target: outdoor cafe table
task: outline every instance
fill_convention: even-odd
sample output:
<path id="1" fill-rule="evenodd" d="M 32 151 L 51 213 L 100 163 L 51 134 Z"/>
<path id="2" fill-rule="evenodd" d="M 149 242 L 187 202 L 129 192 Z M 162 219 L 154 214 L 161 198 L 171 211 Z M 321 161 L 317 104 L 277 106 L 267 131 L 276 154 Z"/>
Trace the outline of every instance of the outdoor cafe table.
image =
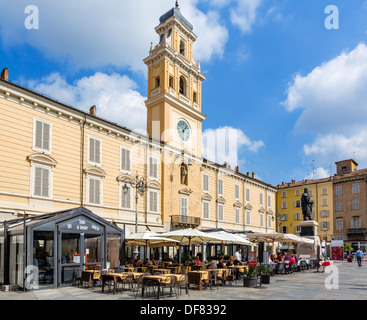
<path id="1" fill-rule="evenodd" d="M 163 274 L 169 274 L 171 273 L 171 269 L 165 269 L 161 268 L 163 269 L 153 269 L 154 272 L 159 272 Z"/>
<path id="2" fill-rule="evenodd" d="M 163 283 L 169 283 L 170 279 L 169 277 L 172 276 L 176 277 L 176 280 L 180 282 L 185 275 L 177 274 L 170 274 L 169 276 L 165 275 L 145 275 L 141 278 L 143 278 L 143 281 L 152 280 L 157 282 L 158 290 L 157 298 L 159 301 L 160 295 L 160 285 Z M 142 297 L 144 297 L 144 287 L 143 285 L 142 292 Z"/>
<path id="3" fill-rule="evenodd" d="M 88 282 L 88 286 L 90 287 L 92 286 L 92 282 L 96 281 L 94 280 L 99 280 L 101 274 L 99 270 L 98 271 L 92 270 L 84 270 L 81 275 L 80 282 L 81 287 L 83 283 L 84 282 Z"/>
<path id="4" fill-rule="evenodd" d="M 103 294 L 104 290 L 105 283 L 111 280 L 113 280 L 114 286 L 113 290 L 113 294 L 115 294 L 117 285 L 117 283 L 126 277 L 127 275 L 132 274 L 134 278 L 134 280 L 138 277 L 142 275 L 143 275 L 143 273 L 135 272 L 128 272 L 130 273 L 125 272 L 123 273 L 110 273 L 102 274 L 101 278 L 102 284 L 102 292 Z"/>

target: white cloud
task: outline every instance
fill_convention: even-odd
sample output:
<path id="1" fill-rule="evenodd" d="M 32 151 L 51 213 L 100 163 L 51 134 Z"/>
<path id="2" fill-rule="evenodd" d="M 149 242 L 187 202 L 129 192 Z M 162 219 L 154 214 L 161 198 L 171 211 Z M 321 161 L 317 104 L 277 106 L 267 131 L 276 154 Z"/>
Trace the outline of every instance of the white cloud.
<path id="1" fill-rule="evenodd" d="M 327 62 L 316 68 L 306 76 L 296 75 L 287 92 L 287 100 L 283 103 L 288 111 L 292 111 L 298 109 L 302 109 L 302 113 L 295 126 L 296 132 L 337 133 L 354 133 L 356 129 L 364 128 L 367 120 L 367 105 L 365 97 L 367 90 L 367 48 L 365 44 L 360 44 L 353 50 L 349 52 L 344 52 L 337 57 Z"/>
<path id="2" fill-rule="evenodd" d="M 229 126 L 225 126 L 214 129 L 208 129 L 203 132 L 203 157 L 211 161 L 221 164 L 226 162 L 232 166 L 232 168 L 244 163 L 244 159 L 239 159 L 239 153 L 244 149 L 256 153 L 264 145 L 263 141 L 252 141 L 241 129 L 237 129 Z"/>
<path id="3" fill-rule="evenodd" d="M 88 112 L 91 106 L 96 105 L 97 109 L 97 116 L 126 127 L 131 130 L 138 131 L 137 129 L 146 129 L 146 108 L 144 102 L 146 98 L 142 96 L 136 91 L 137 85 L 129 77 L 120 75 L 116 73 L 110 75 L 103 73 L 97 73 L 89 77 L 84 77 L 70 84 L 58 73 L 54 73 L 38 81 L 32 80 L 27 82 L 27 86 L 32 89 L 47 95 L 67 104 L 82 110 Z"/>
<path id="4" fill-rule="evenodd" d="M 294 129 L 296 133 L 305 133 L 317 138 L 313 141 L 304 145 L 304 154 L 324 164 L 340 160 L 352 158 L 355 151 L 362 164 L 367 164 L 367 139 L 366 125 L 367 121 L 367 102 L 366 98 L 367 86 L 367 46 L 362 43 L 352 50 L 343 52 L 338 56 L 320 65 L 306 76 L 296 75 L 287 91 L 287 99 L 283 103 L 286 109 L 290 112 L 298 109 L 302 110 Z"/>
<path id="5" fill-rule="evenodd" d="M 31 3 L 39 7 L 39 30 L 27 30 L 24 26 L 24 21 L 27 16 L 23 11 L 30 2 L 25 0 L 3 2 L 0 12 L 0 34 L 5 47 L 21 44 L 27 44 L 39 50 L 48 58 L 61 62 L 65 62 L 70 69 L 87 68 L 99 68 L 103 66 L 127 67 L 133 70 L 146 72 L 146 68 L 142 61 L 148 54 L 151 42 L 157 43 L 159 38 L 154 29 L 159 23 L 159 17 L 173 7 L 174 2 L 170 0 L 162 1 L 141 0 L 131 1 L 125 1 L 107 0 L 102 2 L 97 0 L 80 0 L 76 1 L 68 0 L 61 1 L 35 0 Z M 179 4 L 185 16 L 194 26 L 194 31 L 199 36 L 195 50 L 195 58 L 204 62 L 222 54 L 228 37 L 226 28 L 220 24 L 218 15 L 209 9 L 207 13 L 201 11 L 196 8 L 197 0 L 189 0 Z"/>
<path id="6" fill-rule="evenodd" d="M 230 12 L 231 20 L 232 24 L 238 27 L 243 33 L 247 33 L 251 31 L 252 25 L 255 23 L 257 15 L 257 10 L 261 3 L 261 0 L 238 0 L 236 8 L 231 8 Z"/>

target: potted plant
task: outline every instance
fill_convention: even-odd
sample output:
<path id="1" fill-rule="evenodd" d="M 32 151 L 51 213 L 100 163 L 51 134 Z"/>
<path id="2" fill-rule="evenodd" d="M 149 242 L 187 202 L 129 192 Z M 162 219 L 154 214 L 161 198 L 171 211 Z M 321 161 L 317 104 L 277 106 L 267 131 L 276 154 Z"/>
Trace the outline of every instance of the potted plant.
<path id="1" fill-rule="evenodd" d="M 247 287 L 256 287 L 257 285 L 257 280 L 256 267 L 248 266 L 250 267 L 245 268 L 244 273 L 244 286 Z"/>
<path id="2" fill-rule="evenodd" d="M 354 261 L 353 260 L 352 254 L 351 254 L 354 249 L 353 250 L 352 243 L 344 243 L 344 251 L 347 251 L 348 253 L 347 261 L 350 262 Z"/>
<path id="3" fill-rule="evenodd" d="M 270 284 L 270 269 L 268 265 L 262 265 L 261 268 L 261 283 L 266 284 Z"/>

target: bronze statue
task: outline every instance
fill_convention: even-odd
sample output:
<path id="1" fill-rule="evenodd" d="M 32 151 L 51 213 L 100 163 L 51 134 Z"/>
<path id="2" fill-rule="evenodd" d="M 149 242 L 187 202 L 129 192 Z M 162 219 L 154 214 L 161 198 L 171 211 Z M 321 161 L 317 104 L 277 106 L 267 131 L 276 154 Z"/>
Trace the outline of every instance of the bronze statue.
<path id="1" fill-rule="evenodd" d="M 313 200 L 311 200 L 309 194 L 308 195 L 308 190 L 309 189 L 305 188 L 301 198 L 301 204 L 304 221 L 309 220 L 313 220 L 312 217 L 312 210 Z"/>
<path id="2" fill-rule="evenodd" d="M 187 186 L 187 176 L 188 172 L 186 164 L 182 163 L 184 164 L 181 164 L 181 184 L 186 184 Z"/>

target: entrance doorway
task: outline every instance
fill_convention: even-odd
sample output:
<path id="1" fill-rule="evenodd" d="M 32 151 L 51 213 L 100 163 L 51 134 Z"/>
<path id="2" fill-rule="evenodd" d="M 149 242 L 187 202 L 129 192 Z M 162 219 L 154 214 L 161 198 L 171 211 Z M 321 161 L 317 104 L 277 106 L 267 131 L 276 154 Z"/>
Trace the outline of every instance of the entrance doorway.
<path id="1" fill-rule="evenodd" d="M 59 225 L 59 237 L 58 241 L 59 245 L 59 249 L 58 285 L 70 284 L 73 280 L 77 270 L 88 270 L 96 268 L 102 269 L 104 266 L 105 243 L 104 236 L 104 227 L 84 217 L 79 217 L 71 221 L 67 221 Z"/>

